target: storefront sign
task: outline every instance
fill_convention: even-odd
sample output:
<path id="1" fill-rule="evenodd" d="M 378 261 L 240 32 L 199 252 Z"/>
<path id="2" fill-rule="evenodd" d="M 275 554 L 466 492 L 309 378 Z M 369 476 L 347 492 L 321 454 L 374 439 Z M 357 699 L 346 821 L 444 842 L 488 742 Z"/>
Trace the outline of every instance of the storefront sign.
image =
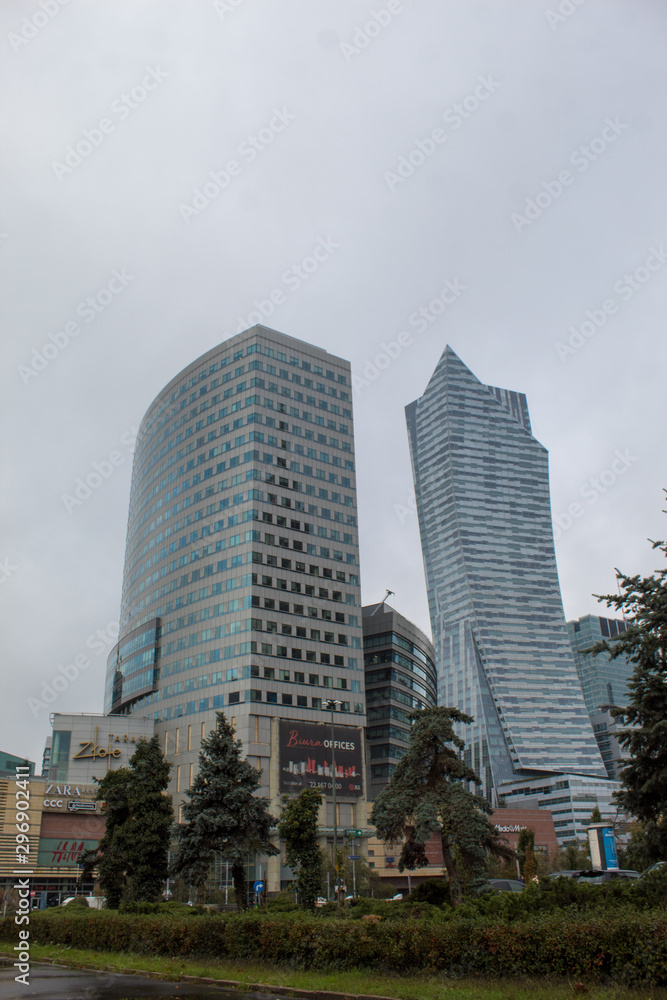
<path id="1" fill-rule="evenodd" d="M 38 865 L 51 866 L 74 866 L 78 864 L 81 856 L 85 851 L 97 848 L 98 840 L 82 840 L 77 838 L 71 839 L 40 838 L 37 861 Z"/>
<path id="2" fill-rule="evenodd" d="M 95 726 L 95 732 L 94 739 L 90 741 L 81 741 L 80 745 L 82 749 L 74 755 L 72 759 L 103 759 L 109 757 L 117 758 L 121 756 L 121 747 L 114 748 L 99 746 L 97 742 L 98 736 L 98 726 Z M 111 742 L 112 734 L 109 734 L 109 742 Z"/>

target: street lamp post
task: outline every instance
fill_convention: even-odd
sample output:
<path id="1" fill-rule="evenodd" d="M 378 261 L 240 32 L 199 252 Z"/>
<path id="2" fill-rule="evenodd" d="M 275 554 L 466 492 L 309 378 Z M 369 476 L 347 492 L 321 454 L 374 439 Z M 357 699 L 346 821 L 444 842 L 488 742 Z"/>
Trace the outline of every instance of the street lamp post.
<path id="1" fill-rule="evenodd" d="M 340 911 L 340 895 L 338 883 L 337 852 L 337 827 L 336 804 L 336 783 L 335 762 L 334 739 L 334 712 L 341 703 L 340 701 L 333 699 L 329 699 L 326 704 L 331 713 L 331 758 L 332 792 L 333 828 L 333 852 L 334 874 L 334 882 L 337 908 L 338 914 Z"/>

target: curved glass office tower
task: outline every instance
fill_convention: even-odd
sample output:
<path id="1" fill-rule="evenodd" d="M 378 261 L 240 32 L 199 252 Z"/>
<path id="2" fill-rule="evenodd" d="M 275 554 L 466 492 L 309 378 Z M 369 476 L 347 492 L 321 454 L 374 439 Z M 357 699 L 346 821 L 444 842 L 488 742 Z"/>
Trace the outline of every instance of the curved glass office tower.
<path id="1" fill-rule="evenodd" d="M 293 720 L 304 726 L 330 722 L 327 699 L 336 699 L 336 722 L 346 732 L 335 739 L 361 745 L 361 728 L 365 721 L 353 430 L 349 363 L 301 341 L 258 325 L 215 347 L 181 371 L 158 395 L 146 413 L 138 434 L 131 487 L 119 640 L 108 661 L 104 711 L 151 716 L 173 766 L 171 790 L 177 802 L 192 782 L 202 735 L 213 729 L 217 708 L 232 718 L 247 755 L 262 771 L 262 793 L 278 802 L 289 760 L 276 719 Z M 345 788 L 337 795 L 341 826 L 360 825 L 354 809 L 364 790 Z"/>
<path id="2" fill-rule="evenodd" d="M 422 398 L 408 405 L 406 411 L 437 668 L 439 704 L 455 706 L 475 717 L 474 726 L 464 727 L 469 761 L 484 780 L 485 795 L 496 801 L 500 782 L 556 772 L 605 777 L 605 771 L 587 714 L 566 630 L 555 558 L 550 505 L 547 450 L 532 436 L 525 395 L 482 384 L 447 346 Z"/>
<path id="3" fill-rule="evenodd" d="M 366 737 L 369 758 L 368 783 L 368 798 L 373 799 L 386 787 L 396 767 L 396 762 L 406 753 L 411 725 L 409 716 L 412 711 L 436 706 L 436 675 L 433 646 L 429 639 L 419 628 L 397 611 L 383 602 L 363 607 L 364 657 L 368 727 Z"/>

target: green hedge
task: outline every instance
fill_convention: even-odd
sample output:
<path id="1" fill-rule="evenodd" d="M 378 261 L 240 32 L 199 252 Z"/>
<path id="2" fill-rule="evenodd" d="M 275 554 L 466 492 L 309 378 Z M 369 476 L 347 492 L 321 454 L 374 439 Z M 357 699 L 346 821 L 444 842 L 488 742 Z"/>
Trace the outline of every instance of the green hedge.
<path id="1" fill-rule="evenodd" d="M 509 924 L 481 919 L 420 920 L 332 921 L 308 915 L 224 914 L 188 919 L 146 915 L 124 915 L 105 911 L 85 914 L 32 914 L 30 926 L 32 941 L 42 944 L 62 944 L 76 948 L 134 952 L 193 958 L 206 957 L 259 960 L 304 969 L 340 969 L 361 968 L 398 973 L 425 970 L 452 977 L 471 975 L 498 976 L 562 976 L 593 979 L 610 977 L 617 982 L 667 984 L 667 915 L 663 912 L 628 912 L 576 918 L 572 916 L 537 914 L 530 919 Z M 10 917 L 0 920 L 0 940 L 16 940 L 18 929 Z"/>

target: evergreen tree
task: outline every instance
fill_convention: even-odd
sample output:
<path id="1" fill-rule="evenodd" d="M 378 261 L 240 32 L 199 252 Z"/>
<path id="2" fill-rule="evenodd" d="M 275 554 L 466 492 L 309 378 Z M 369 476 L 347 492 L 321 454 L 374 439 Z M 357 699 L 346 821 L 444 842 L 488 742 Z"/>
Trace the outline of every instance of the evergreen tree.
<path id="1" fill-rule="evenodd" d="M 130 898 L 143 901 L 156 902 L 161 898 L 164 883 L 168 874 L 168 855 L 173 819 L 172 797 L 164 794 L 169 782 L 169 773 L 172 765 L 166 761 L 156 735 L 149 740 L 140 740 L 130 762 L 131 779 L 127 795 L 128 819 L 122 826 L 121 837 L 123 852 L 129 861 L 130 887 Z"/>
<path id="2" fill-rule="evenodd" d="M 100 887 L 106 898 L 107 908 L 118 909 L 126 886 L 128 862 L 123 850 L 122 841 L 122 830 L 129 817 L 128 797 L 131 778 L 130 768 L 126 767 L 108 772 L 99 783 L 96 799 L 104 802 L 105 832 L 96 849 L 85 852 L 81 859 L 83 866 L 80 876 L 80 881 L 85 882 L 91 880 L 93 868 L 98 867 L 98 880 Z"/>
<path id="3" fill-rule="evenodd" d="M 315 909 L 315 900 L 321 894 L 323 874 L 323 857 L 318 842 L 318 814 L 322 799 L 320 792 L 315 789 L 303 789 L 296 798 L 286 801 L 283 806 L 278 827 L 279 836 L 286 841 L 285 857 L 287 865 L 296 873 L 295 887 L 305 908 Z"/>
<path id="4" fill-rule="evenodd" d="M 597 802 L 592 811 L 589 821 L 589 825 L 602 823 L 603 821 L 601 813 L 597 804 Z"/>
<path id="5" fill-rule="evenodd" d="M 434 833 L 440 834 L 444 864 L 448 877 L 452 901 L 457 906 L 462 897 L 462 883 L 485 874 L 488 854 L 510 857 L 514 854 L 487 819 L 493 809 L 485 799 L 467 790 L 463 782 L 481 784 L 479 777 L 461 758 L 466 743 L 454 733 L 453 723 L 471 723 L 474 719 L 454 708 L 436 707 L 413 712 L 407 752 L 399 762 L 387 786 L 375 800 L 371 817 L 379 838 L 387 843 L 403 843 L 398 867 L 401 871 L 428 864 L 423 844 Z"/>
<path id="6" fill-rule="evenodd" d="M 105 802 L 105 833 L 96 850 L 87 852 L 83 857 L 82 882 L 90 879 L 93 868 L 98 867 L 100 887 L 106 896 L 108 908 L 117 909 L 122 899 L 154 902 L 160 898 L 163 884 L 167 876 L 167 862 L 173 816 L 171 797 L 163 794 L 168 784 L 171 765 L 165 761 L 157 736 L 140 741 L 127 767 L 108 772 L 98 784 L 97 799 Z"/>
<path id="7" fill-rule="evenodd" d="M 612 709 L 612 714 L 627 724 L 628 728 L 618 734 L 619 743 L 629 751 L 629 758 L 620 771 L 622 789 L 616 796 L 617 801 L 626 811 L 639 819 L 643 825 L 647 855 L 655 861 L 667 858 L 667 570 L 663 569 L 646 578 L 635 576 L 629 577 L 617 571 L 620 593 L 597 598 L 622 613 L 629 621 L 628 629 L 609 642 L 605 640 L 594 647 L 593 652 L 607 651 L 612 659 L 624 653 L 635 666 L 628 686 L 630 694 L 627 707 Z M 667 555 L 667 544 L 653 541 L 652 546 Z"/>
<path id="8" fill-rule="evenodd" d="M 183 815 L 186 821 L 177 830 L 178 848 L 172 867 L 173 874 L 182 875 L 189 883 L 198 886 L 202 898 L 208 873 L 217 853 L 230 863 L 238 908 L 244 908 L 247 896 L 246 864 L 250 854 L 258 851 L 268 855 L 280 853 L 270 840 L 270 828 L 277 822 L 268 812 L 268 800 L 254 795 L 260 781 L 260 773 L 242 757 L 242 742 L 234 739 L 234 730 L 222 712 L 216 712 L 217 726 L 202 743 L 199 758 L 199 770 L 191 788 L 186 793 L 188 800 L 183 805 Z"/>

